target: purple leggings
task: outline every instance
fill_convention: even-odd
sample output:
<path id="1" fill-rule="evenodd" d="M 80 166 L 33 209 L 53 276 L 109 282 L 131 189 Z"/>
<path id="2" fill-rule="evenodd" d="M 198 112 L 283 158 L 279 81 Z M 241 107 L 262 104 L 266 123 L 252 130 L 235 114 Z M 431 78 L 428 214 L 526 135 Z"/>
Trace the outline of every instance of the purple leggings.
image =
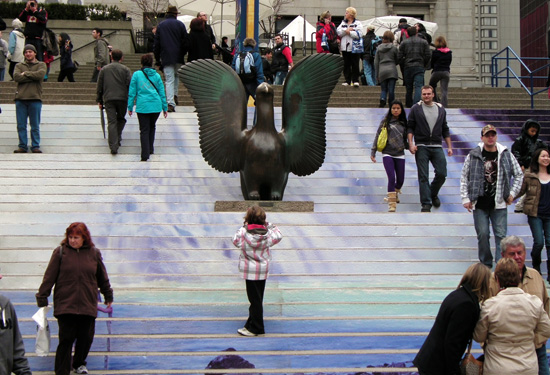
<path id="1" fill-rule="evenodd" d="M 395 192 L 395 189 L 400 189 L 403 185 L 404 181 L 405 169 L 405 159 L 395 158 L 388 156 L 383 156 L 383 163 L 388 179 L 387 192 Z"/>

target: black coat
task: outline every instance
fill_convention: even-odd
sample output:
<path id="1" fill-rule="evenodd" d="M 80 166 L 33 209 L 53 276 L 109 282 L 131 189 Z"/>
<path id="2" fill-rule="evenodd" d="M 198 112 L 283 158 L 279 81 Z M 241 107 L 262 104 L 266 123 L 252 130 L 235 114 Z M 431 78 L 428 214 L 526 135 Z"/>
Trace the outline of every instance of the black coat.
<path id="1" fill-rule="evenodd" d="M 423 373 L 437 375 L 460 375 L 459 363 L 471 338 L 480 314 L 480 308 L 478 300 L 468 284 L 464 284 L 463 287 L 450 293 L 442 303 L 434 324 L 427 338 L 413 362 Z"/>

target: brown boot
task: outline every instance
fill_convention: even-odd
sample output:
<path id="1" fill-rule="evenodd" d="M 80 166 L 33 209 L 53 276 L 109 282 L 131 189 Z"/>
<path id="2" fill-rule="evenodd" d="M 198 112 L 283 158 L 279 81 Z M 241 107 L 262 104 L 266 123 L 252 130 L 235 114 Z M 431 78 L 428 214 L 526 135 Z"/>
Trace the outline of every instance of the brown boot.
<path id="1" fill-rule="evenodd" d="M 399 194 L 402 194 L 401 189 L 395 189 L 396 195 L 396 203 L 400 203 L 399 196 Z"/>
<path id="2" fill-rule="evenodd" d="M 396 210 L 396 192 L 388 192 L 388 212 L 395 212 Z"/>

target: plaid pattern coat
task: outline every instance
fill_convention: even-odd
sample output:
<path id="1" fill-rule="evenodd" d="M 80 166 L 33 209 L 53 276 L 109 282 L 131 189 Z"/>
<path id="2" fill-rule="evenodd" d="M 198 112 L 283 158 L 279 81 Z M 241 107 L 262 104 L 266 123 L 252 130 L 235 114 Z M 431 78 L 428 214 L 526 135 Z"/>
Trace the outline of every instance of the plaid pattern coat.
<path id="1" fill-rule="evenodd" d="M 239 270 L 243 278 L 247 280 L 266 280 L 269 272 L 269 263 L 271 259 L 270 247 L 280 242 L 282 238 L 282 235 L 277 227 L 272 224 L 266 223 L 266 226 L 256 225 L 246 225 L 240 228 L 233 237 L 233 243 L 236 247 L 241 249 L 239 261 Z"/>

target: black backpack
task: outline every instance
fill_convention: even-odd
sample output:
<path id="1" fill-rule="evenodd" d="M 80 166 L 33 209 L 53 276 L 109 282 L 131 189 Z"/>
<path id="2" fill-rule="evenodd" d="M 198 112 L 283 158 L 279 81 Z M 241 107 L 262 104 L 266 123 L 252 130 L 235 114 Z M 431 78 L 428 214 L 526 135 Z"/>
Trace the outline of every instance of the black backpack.
<path id="1" fill-rule="evenodd" d="M 51 29 L 47 28 L 46 27 L 43 33 L 42 43 L 46 51 L 52 56 L 58 56 L 59 54 L 59 49 L 58 42 L 56 36 L 56 35 Z"/>

